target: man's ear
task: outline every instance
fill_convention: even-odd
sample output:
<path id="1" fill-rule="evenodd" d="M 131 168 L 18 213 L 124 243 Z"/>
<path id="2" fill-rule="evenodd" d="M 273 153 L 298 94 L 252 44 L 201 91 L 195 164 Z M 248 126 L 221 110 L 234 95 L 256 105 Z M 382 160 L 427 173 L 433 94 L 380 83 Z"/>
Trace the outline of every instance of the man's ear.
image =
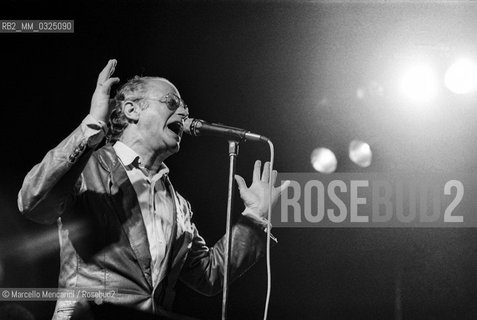
<path id="1" fill-rule="evenodd" d="M 126 118 L 130 121 L 134 123 L 138 123 L 139 117 L 140 107 L 138 103 L 131 101 L 125 101 L 123 107 L 123 112 Z"/>

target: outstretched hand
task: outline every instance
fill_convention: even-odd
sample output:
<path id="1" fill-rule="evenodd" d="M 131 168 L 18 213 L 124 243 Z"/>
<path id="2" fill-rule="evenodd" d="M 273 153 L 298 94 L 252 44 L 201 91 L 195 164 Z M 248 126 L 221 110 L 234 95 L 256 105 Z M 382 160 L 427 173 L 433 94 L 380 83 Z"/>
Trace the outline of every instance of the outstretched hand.
<path id="1" fill-rule="evenodd" d="M 272 187 L 275 184 L 277 176 L 277 171 L 274 169 L 270 178 L 270 163 L 266 162 L 263 167 L 263 171 L 261 174 L 261 161 L 257 160 L 255 163 L 253 173 L 253 180 L 251 185 L 248 188 L 245 181 L 240 175 L 235 175 L 235 179 L 238 185 L 241 197 L 245 206 L 245 212 L 248 214 L 252 214 L 258 218 L 263 219 L 267 219 L 269 200 L 269 182 L 271 177 Z M 272 196 L 272 206 L 276 203 L 280 195 L 289 185 L 289 181 L 287 181 L 278 187 L 273 187 Z"/>
<path id="2" fill-rule="evenodd" d="M 100 121 L 107 122 L 110 113 L 109 106 L 110 91 L 113 84 L 117 83 L 121 80 L 117 77 L 110 78 L 114 72 L 117 62 L 118 61 L 114 59 L 110 59 L 104 69 L 101 72 L 98 77 L 96 88 L 94 93 L 92 97 L 90 113 L 95 119 Z"/>

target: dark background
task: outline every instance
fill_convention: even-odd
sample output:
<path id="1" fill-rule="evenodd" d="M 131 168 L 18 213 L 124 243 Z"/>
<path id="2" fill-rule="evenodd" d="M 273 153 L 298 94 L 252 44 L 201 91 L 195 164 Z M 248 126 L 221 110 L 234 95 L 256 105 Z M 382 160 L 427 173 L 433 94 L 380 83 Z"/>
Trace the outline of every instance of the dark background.
<path id="1" fill-rule="evenodd" d="M 78 125 L 87 114 L 97 75 L 110 57 L 118 60 L 117 74 L 123 82 L 135 75 L 154 75 L 166 77 L 175 84 L 190 107 L 191 116 L 244 128 L 271 137 L 276 149 L 276 168 L 282 172 L 313 172 L 309 155 L 315 147 L 324 146 L 333 150 L 338 158 L 338 172 L 417 172 L 432 175 L 475 172 L 477 155 L 475 146 L 477 95 L 455 96 L 442 86 L 437 100 L 426 110 L 411 106 L 396 93 L 395 84 L 401 61 L 413 52 L 426 55 L 442 74 L 456 53 L 464 52 L 477 56 L 477 5 L 469 2 L 366 2 L 218 1 L 106 1 L 71 4 L 46 2 L 34 3 L 3 1 L 0 5 L 0 19 L 75 19 L 75 34 L 0 34 L 0 102 L 2 106 L 0 209 L 0 287 L 56 287 L 59 261 L 56 227 L 34 224 L 22 218 L 16 207 L 16 195 L 27 172 L 50 149 Z M 475 319 L 477 315 L 477 277 L 475 273 L 477 238 L 475 229 L 273 229 L 280 242 L 272 251 L 273 287 L 269 319 L 400 319 L 396 304 L 396 288 L 401 287 L 402 319 Z M 222 236 L 224 228 L 228 163 L 227 142 L 219 138 L 197 138 L 185 137 L 181 152 L 167 160 L 174 186 L 192 203 L 197 227 L 211 245 Z M 262 317 L 266 291 L 266 268 L 263 260 L 231 287 L 230 319 L 258 319 Z M 180 285 L 175 307 L 178 312 L 206 319 L 219 319 L 221 296 L 205 298 Z M 266 145 L 243 143 L 237 169 L 250 182 L 253 160 L 268 158 Z M 348 145 L 353 138 L 369 142 L 373 151 L 373 164 L 368 168 L 360 168 L 347 159 Z M 54 306 L 53 302 L 25 302 L 25 306 L 39 319 L 50 319 Z M 355 92 L 359 87 L 366 93 L 364 99 L 358 99 Z M 241 204 L 237 203 L 236 213 L 242 210 Z"/>

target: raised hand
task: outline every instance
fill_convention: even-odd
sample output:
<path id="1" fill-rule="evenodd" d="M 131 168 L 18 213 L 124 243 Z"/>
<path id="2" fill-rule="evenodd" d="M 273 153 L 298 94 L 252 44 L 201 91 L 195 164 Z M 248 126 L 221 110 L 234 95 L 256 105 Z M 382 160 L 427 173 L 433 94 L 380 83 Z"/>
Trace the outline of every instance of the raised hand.
<path id="1" fill-rule="evenodd" d="M 95 119 L 100 121 L 107 122 L 110 113 L 109 106 L 110 91 L 113 84 L 117 83 L 121 80 L 117 77 L 110 78 L 114 72 L 117 62 L 118 61 L 114 59 L 110 59 L 104 69 L 101 72 L 98 77 L 96 88 L 92 97 L 90 113 Z"/>
<path id="2" fill-rule="evenodd" d="M 267 219 L 269 197 L 270 163 L 266 162 L 263 167 L 263 171 L 261 174 L 261 161 L 257 160 L 255 163 L 253 173 L 253 180 L 251 185 L 248 188 L 245 181 L 240 175 L 235 175 L 235 179 L 238 185 L 241 197 L 246 208 L 245 210 L 247 214 L 252 214 L 261 219 Z M 273 187 L 272 196 L 272 206 L 276 203 L 280 195 L 289 185 L 289 180 L 278 187 Z M 276 183 L 277 171 L 273 169 L 271 180 L 272 178 L 272 186 Z"/>

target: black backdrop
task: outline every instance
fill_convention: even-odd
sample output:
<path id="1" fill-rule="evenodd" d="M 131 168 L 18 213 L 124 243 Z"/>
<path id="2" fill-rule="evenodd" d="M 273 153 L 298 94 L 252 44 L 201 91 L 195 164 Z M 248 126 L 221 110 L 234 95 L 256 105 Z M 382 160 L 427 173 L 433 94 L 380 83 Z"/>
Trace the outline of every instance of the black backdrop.
<path id="1" fill-rule="evenodd" d="M 474 172 L 476 155 L 474 143 L 475 95 L 467 99 L 444 95 L 436 108 L 440 117 L 431 121 L 416 119 L 400 111 L 386 87 L 390 82 L 387 62 L 409 43 L 443 58 L 442 45 L 476 50 L 477 6 L 467 2 L 380 3 L 257 1 L 232 2 L 194 1 L 103 1 L 73 4 L 61 2 L 24 3 L 4 0 L 0 6 L 0 19 L 75 19 L 75 34 L 0 34 L 0 85 L 2 113 L 0 164 L 3 172 L 0 187 L 0 258 L 4 271 L 2 287 L 55 287 L 58 270 L 58 245 L 54 226 L 42 226 L 23 220 L 16 208 L 16 196 L 26 172 L 79 123 L 87 113 L 97 74 L 110 57 L 118 60 L 117 74 L 123 82 L 136 74 L 164 76 L 174 82 L 189 105 L 192 116 L 246 128 L 270 137 L 276 145 L 276 168 L 283 172 L 311 172 L 310 153 L 317 146 L 325 145 L 337 153 L 340 172 L 363 172 L 401 170 L 418 170 L 438 175 L 444 172 Z M 294 229 L 274 229 L 280 243 L 272 250 L 273 287 L 269 319 L 389 319 L 395 317 L 396 274 L 402 269 L 402 313 L 404 319 L 474 319 L 477 314 L 476 237 L 474 229 Z M 228 162 L 226 141 L 216 138 L 202 139 L 185 137 L 181 152 L 168 160 L 174 185 L 192 203 L 198 228 L 210 244 L 220 238 L 224 229 Z M 263 260 L 231 286 L 230 319 L 259 319 L 262 315 L 266 289 L 265 264 Z M 221 296 L 205 298 L 180 285 L 175 311 L 207 319 L 219 319 Z M 347 145 L 354 137 L 370 142 L 374 152 L 373 164 L 365 170 L 347 160 Z M 266 160 L 268 153 L 265 145 L 241 144 L 238 170 L 249 182 L 254 159 Z M 356 99 L 356 88 L 367 84 L 374 80 L 384 87 L 384 92 L 363 101 Z M 55 304 L 46 302 L 26 302 L 26 306 L 40 319 L 49 319 Z M 431 129 L 421 133 L 425 124 Z"/>

